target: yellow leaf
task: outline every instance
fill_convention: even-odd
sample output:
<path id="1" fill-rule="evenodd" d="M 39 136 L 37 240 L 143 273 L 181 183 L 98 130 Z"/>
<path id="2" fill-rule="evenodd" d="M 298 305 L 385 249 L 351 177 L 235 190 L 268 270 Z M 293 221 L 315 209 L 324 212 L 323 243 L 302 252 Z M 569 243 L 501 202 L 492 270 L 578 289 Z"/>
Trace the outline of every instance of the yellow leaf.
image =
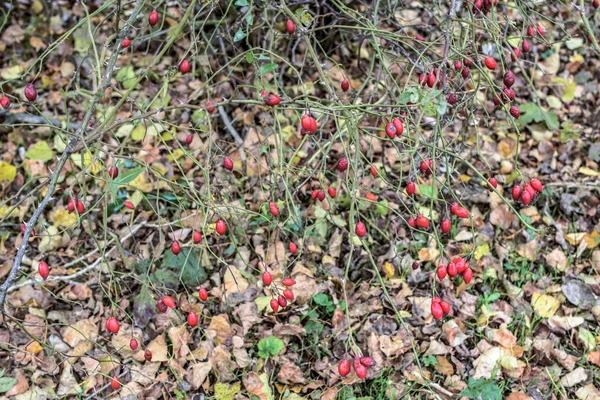
<path id="1" fill-rule="evenodd" d="M 584 238 L 586 234 L 585 232 L 581 232 L 579 233 L 573 233 L 567 234 L 566 233 L 565 238 L 571 245 L 575 246 L 579 244 Z"/>
<path id="2" fill-rule="evenodd" d="M 533 292 L 531 302 L 533 309 L 540 317 L 544 318 L 548 318 L 553 316 L 559 308 L 559 304 L 558 300 L 548 295 L 542 294 L 538 292 Z"/>
<path id="3" fill-rule="evenodd" d="M 583 238 L 587 245 L 587 248 L 590 249 L 594 248 L 600 244 L 600 232 L 596 231 L 595 231 L 590 234 L 585 234 Z"/>
<path id="4" fill-rule="evenodd" d="M 147 181 L 145 174 L 141 173 L 143 174 L 138 175 L 135 179 L 130 182 L 129 181 L 129 186 L 136 188 L 145 193 L 152 191 L 152 184 L 148 182 Z"/>
<path id="5" fill-rule="evenodd" d="M 135 141 L 140 141 L 144 138 L 146 134 L 146 130 L 144 126 L 142 125 L 137 125 L 131 132 L 131 139 Z"/>
<path id="6" fill-rule="evenodd" d="M 386 273 L 388 279 L 390 279 L 394 277 L 395 270 L 394 265 L 388 262 L 385 262 L 383 266 Z"/>
<path id="7" fill-rule="evenodd" d="M 489 244 L 487 243 L 482 244 L 484 245 L 478 246 L 475 250 L 474 255 L 475 259 L 479 260 L 483 257 L 490 254 Z"/>
<path id="8" fill-rule="evenodd" d="M 565 87 L 561 100 L 565 103 L 569 103 L 574 100 L 575 96 L 576 84 L 574 81 L 570 81 Z"/>
<path id="9" fill-rule="evenodd" d="M 171 153 L 173 154 L 169 154 L 167 157 L 167 159 L 171 161 L 176 160 L 178 160 L 185 155 L 185 152 L 181 149 L 176 149 L 176 150 Z M 163 136 L 164 138 L 164 135 Z"/>
<path id="10" fill-rule="evenodd" d="M 0 71 L 0 77 L 6 80 L 11 80 L 18 79 L 23 73 L 23 68 L 19 65 L 15 65 L 10 67 L 5 68 Z"/>
<path id="11" fill-rule="evenodd" d="M 73 213 L 71 215 L 65 208 L 58 208 L 54 214 L 53 219 L 53 225 L 56 227 L 69 227 L 77 222 L 77 215 Z"/>
<path id="12" fill-rule="evenodd" d="M 38 341 L 34 341 L 27 345 L 25 350 L 30 353 L 34 353 L 32 354 L 38 353 L 43 350 L 43 348 Z"/>
<path id="13" fill-rule="evenodd" d="M 586 167 L 580 167 L 578 172 L 584 175 L 589 176 L 599 176 L 600 174 L 600 173 L 590 168 Z"/>
<path id="14" fill-rule="evenodd" d="M 460 175 L 460 180 L 463 182 L 469 182 L 471 179 L 471 177 L 467 175 L 463 174 Z"/>
<path id="15" fill-rule="evenodd" d="M 0 161 L 0 182 L 4 181 L 8 181 L 9 183 L 13 182 L 16 176 L 16 167 L 6 162 L 2 161 Z"/>

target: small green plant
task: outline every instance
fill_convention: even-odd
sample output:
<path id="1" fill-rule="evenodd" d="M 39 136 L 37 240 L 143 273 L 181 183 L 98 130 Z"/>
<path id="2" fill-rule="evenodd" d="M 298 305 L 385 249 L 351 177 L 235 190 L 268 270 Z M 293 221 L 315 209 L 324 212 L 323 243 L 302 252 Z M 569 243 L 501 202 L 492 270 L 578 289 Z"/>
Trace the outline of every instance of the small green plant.
<path id="1" fill-rule="evenodd" d="M 499 386 L 493 381 L 482 379 L 477 379 L 469 378 L 468 384 L 468 388 L 464 389 L 460 394 L 467 397 L 471 399 L 482 400 L 500 400 L 502 397 L 502 392 Z"/>
<path id="2" fill-rule="evenodd" d="M 284 347 L 284 344 L 282 340 L 273 336 L 271 336 L 260 340 L 258 344 L 258 355 L 262 358 L 268 358 L 272 356 L 277 356 L 281 351 Z"/>

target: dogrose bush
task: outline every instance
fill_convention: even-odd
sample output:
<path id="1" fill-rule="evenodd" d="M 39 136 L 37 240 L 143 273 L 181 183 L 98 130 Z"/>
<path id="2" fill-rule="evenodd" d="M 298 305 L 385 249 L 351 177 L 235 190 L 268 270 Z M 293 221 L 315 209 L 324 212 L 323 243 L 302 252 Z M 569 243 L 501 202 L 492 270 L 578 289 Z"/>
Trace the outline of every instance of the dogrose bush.
<path id="1" fill-rule="evenodd" d="M 560 57 L 571 56 L 574 70 L 600 51 L 595 35 L 598 0 L 575 3 L 504 1 L 375 2 L 331 1 L 108 1 L 15 4 L 4 15 L 1 115 L 3 140 L 29 148 L 21 160 L 2 163 L 4 194 L 1 223 L 14 225 L 12 264 L 0 292 L 6 322 L 18 325 L 28 314 L 25 290 L 35 289 L 45 301 L 35 303 L 47 311 L 64 301 L 83 301 L 71 307 L 103 321 L 105 341 L 98 345 L 97 332 L 78 325 L 82 340 L 113 359 L 114 366 L 99 373 L 94 390 L 126 390 L 135 395 L 147 390 L 130 371 L 144 362 L 159 362 L 167 373 L 167 350 L 155 339 L 167 332 L 171 340 L 182 337 L 173 327 L 186 323 L 185 349 L 173 341 L 182 373 L 189 354 L 187 344 L 214 340 L 216 345 L 231 344 L 230 322 L 246 333 L 259 322 L 299 324 L 303 318 L 335 318 L 330 349 L 301 350 L 303 366 L 325 356 L 334 373 L 327 378 L 330 385 L 347 376 L 345 383 L 380 377 L 381 369 L 357 327 L 365 313 L 354 314 L 355 292 L 362 282 L 374 279 L 389 316 L 405 331 L 414 355 L 413 378 L 436 394 L 457 394 L 424 374 L 414 340 L 423 324 L 440 330 L 444 319 L 457 314 L 451 287 L 467 292 L 484 279 L 482 267 L 474 258 L 487 202 L 501 206 L 514 224 L 537 231 L 522 210 L 544 198 L 543 175 L 533 162 L 521 160 L 521 146 L 537 136 L 558 132 L 567 139 L 575 133 L 566 108 L 576 95 L 570 82 L 557 75 Z M 251 365 L 229 360 L 226 366 L 185 366 L 178 391 L 197 390 L 212 371 L 217 379 L 232 380 L 225 372 L 251 370 Z M 394 299 L 398 286 L 389 282 L 394 275 L 413 280 L 426 305 L 412 308 Z M 276 359 L 251 372 L 273 371 L 280 364 L 289 366 L 290 359 L 280 360 L 281 336 L 258 344 L 259 357 Z M 69 355 L 46 339 L 29 335 L 63 360 Z M 313 297 L 327 281 L 333 285 L 334 300 Z M 500 146 L 490 139 L 490 131 L 503 138 Z M 78 319 L 60 320 L 73 327 Z M 316 379 L 323 371 L 306 372 Z M 216 317 L 228 327 L 214 326 Z M 245 348 L 255 357 L 254 345 Z"/>

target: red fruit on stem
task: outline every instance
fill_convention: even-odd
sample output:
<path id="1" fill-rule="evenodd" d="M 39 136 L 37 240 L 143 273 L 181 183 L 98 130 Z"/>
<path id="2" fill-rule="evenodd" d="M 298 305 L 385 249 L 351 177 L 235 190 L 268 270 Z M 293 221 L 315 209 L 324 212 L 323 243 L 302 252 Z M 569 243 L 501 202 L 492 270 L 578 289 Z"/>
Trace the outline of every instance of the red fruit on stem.
<path id="1" fill-rule="evenodd" d="M 410 182 L 407 184 L 406 191 L 409 196 L 413 196 L 415 194 L 416 190 L 416 185 L 414 182 Z"/>
<path id="2" fill-rule="evenodd" d="M 338 366 L 338 370 L 339 374 L 343 377 L 347 376 L 350 372 L 351 368 L 351 364 L 349 360 L 341 360 Z"/>
<path id="3" fill-rule="evenodd" d="M 111 166 L 108 170 L 108 174 L 111 179 L 114 179 L 118 177 L 119 172 L 117 167 L 115 166 Z"/>
<path id="4" fill-rule="evenodd" d="M 503 90 L 504 97 L 509 101 L 513 101 L 515 98 L 515 93 L 513 89 L 505 87 Z"/>
<path id="5" fill-rule="evenodd" d="M 188 60 L 183 60 L 180 65 L 179 68 L 180 72 L 185 75 L 186 74 L 191 70 L 191 66 Z"/>
<path id="6" fill-rule="evenodd" d="M 537 192 L 541 193 L 543 190 L 543 186 L 540 180 L 533 178 L 530 182 L 531 187 Z"/>
<path id="7" fill-rule="evenodd" d="M 203 238 L 202 234 L 199 232 L 195 231 L 193 234 L 193 242 L 197 244 L 201 242 Z"/>
<path id="8" fill-rule="evenodd" d="M 416 226 L 416 222 L 414 218 L 413 217 L 409 217 L 407 221 L 407 222 L 410 227 L 415 228 Z"/>
<path id="9" fill-rule="evenodd" d="M 335 198 L 337 193 L 335 188 L 331 187 L 328 190 L 328 192 L 330 196 L 330 197 Z"/>
<path id="10" fill-rule="evenodd" d="M 38 265 L 38 272 L 41 277 L 45 280 L 48 278 L 49 274 L 49 268 L 48 264 L 44 261 L 41 261 Z"/>
<path id="11" fill-rule="evenodd" d="M 347 92 L 349 90 L 350 86 L 349 81 L 346 79 L 344 79 L 341 84 L 341 87 L 342 91 Z"/>
<path id="12" fill-rule="evenodd" d="M 187 320 L 188 323 L 192 328 L 196 326 L 197 325 L 199 320 L 198 315 L 194 312 L 192 311 L 188 313 Z"/>
<path id="13" fill-rule="evenodd" d="M 422 86 L 426 86 L 427 84 L 427 74 L 423 73 L 419 75 L 419 82 Z"/>
<path id="14" fill-rule="evenodd" d="M 429 74 L 428 73 L 427 80 L 427 84 L 431 89 L 435 85 L 436 77 L 436 76 L 433 72 Z"/>
<path id="15" fill-rule="evenodd" d="M 337 166 L 338 171 L 343 172 L 348 168 L 349 162 L 347 158 L 345 157 L 343 157 L 339 159 Z"/>
<path id="16" fill-rule="evenodd" d="M 514 186 L 512 189 L 512 197 L 515 201 L 519 200 L 521 196 L 522 190 L 520 186 Z"/>
<path id="17" fill-rule="evenodd" d="M 433 171 L 433 161 L 430 159 L 421 161 L 419 168 L 419 171 L 423 174 L 427 176 L 431 175 Z"/>
<path id="18" fill-rule="evenodd" d="M 442 310 L 445 315 L 447 315 L 451 311 L 451 307 L 450 304 L 444 301 L 442 301 L 439 303 Z"/>
<path id="19" fill-rule="evenodd" d="M 152 360 L 152 353 L 149 349 L 145 350 L 144 355 L 145 360 L 149 362 Z"/>
<path id="20" fill-rule="evenodd" d="M 463 69 L 461 73 L 462 78 L 463 76 L 463 79 L 467 79 L 468 78 L 470 74 L 470 70 L 467 67 L 463 68 Z"/>
<path id="21" fill-rule="evenodd" d="M 311 198 L 312 200 L 316 200 L 318 198 L 319 194 L 319 191 L 320 190 L 316 189 L 312 191 Z"/>
<path id="22" fill-rule="evenodd" d="M 365 224 L 362 222 L 358 222 L 355 227 L 355 231 L 357 235 L 361 238 L 365 236 L 367 232 L 367 230 Z"/>
<path id="23" fill-rule="evenodd" d="M 594 9 L 598 9 L 600 6 L 600 1 L 598 0 L 593 0 L 592 3 L 592 7 L 593 5 Z"/>
<path id="24" fill-rule="evenodd" d="M 181 248 L 180 244 L 176 241 L 174 242 L 173 242 L 171 246 L 171 250 L 174 255 L 178 255 L 180 253 L 181 249 Z"/>
<path id="25" fill-rule="evenodd" d="M 290 277 L 285 277 L 287 278 L 284 278 L 282 283 L 283 283 L 284 286 L 289 287 L 293 286 L 296 283 L 294 279 Z"/>
<path id="26" fill-rule="evenodd" d="M 9 98 L 5 96 L 3 96 L 0 100 L 0 105 L 2 108 L 7 109 L 10 107 L 10 103 L 11 103 Z"/>
<path id="27" fill-rule="evenodd" d="M 223 164 L 224 168 L 230 171 L 232 171 L 234 166 L 233 161 L 230 157 L 225 157 L 223 161 Z"/>
<path id="28" fill-rule="evenodd" d="M 534 36 L 535 34 L 535 28 L 532 26 L 528 26 L 527 29 L 527 35 L 530 36 Z"/>
<path id="29" fill-rule="evenodd" d="M 515 76 L 513 72 L 511 71 L 507 71 L 504 76 L 503 81 L 505 85 L 507 88 L 511 88 L 514 85 L 515 81 Z"/>
<path id="30" fill-rule="evenodd" d="M 27 225 L 23 223 L 22 225 L 21 223 L 21 233 L 24 234 L 27 227 Z M 30 236 L 31 237 L 35 237 L 35 230 L 32 230 Z"/>
<path id="31" fill-rule="evenodd" d="M 129 209 L 131 210 L 135 209 L 135 207 L 133 203 L 131 201 L 127 200 L 126 202 L 125 200 L 124 206 Z"/>
<path id="32" fill-rule="evenodd" d="M 439 303 L 441 302 L 441 298 L 439 296 L 435 296 L 432 300 L 433 303 Z"/>
<path id="33" fill-rule="evenodd" d="M 465 67 L 469 67 L 471 66 L 473 61 L 472 60 L 472 59 L 468 57 L 469 58 L 464 59 L 463 62 Z"/>
<path id="34" fill-rule="evenodd" d="M 298 251 L 297 245 L 293 242 L 290 242 L 289 244 L 289 248 L 290 252 L 294 255 L 296 255 Z"/>
<path id="35" fill-rule="evenodd" d="M 375 360 L 371 357 L 365 356 L 360 358 L 360 363 L 367 368 L 375 366 L 376 364 Z"/>
<path id="36" fill-rule="evenodd" d="M 532 199 L 536 196 L 537 192 L 535 190 L 530 184 L 526 184 L 524 188 L 525 191 L 529 193 Z"/>
<path id="37" fill-rule="evenodd" d="M 451 227 L 451 223 L 449 219 L 444 219 L 441 224 L 441 227 L 442 233 L 446 234 L 450 231 Z"/>
<path id="38" fill-rule="evenodd" d="M 469 211 L 462 207 L 457 207 L 455 210 L 454 214 L 460 218 L 464 219 L 469 217 Z"/>
<path id="39" fill-rule="evenodd" d="M 460 71 L 462 69 L 463 65 L 461 61 L 457 60 L 456 62 L 455 60 L 454 67 L 456 71 Z"/>
<path id="40" fill-rule="evenodd" d="M 486 67 L 491 70 L 495 70 L 497 66 L 497 63 L 495 59 L 491 57 L 486 57 L 485 62 Z"/>
<path id="41" fill-rule="evenodd" d="M 497 188 L 497 181 L 496 179 L 492 177 L 488 181 L 490 187 L 490 191 L 492 191 L 492 188 Z"/>
<path id="42" fill-rule="evenodd" d="M 271 107 L 275 106 L 279 104 L 281 100 L 280 97 L 272 93 L 270 93 L 264 98 L 264 102 L 267 106 L 271 106 Z"/>
<path id="43" fill-rule="evenodd" d="M 524 53 L 528 53 L 531 49 L 531 45 L 528 40 L 524 40 L 522 44 L 522 49 Z"/>
<path id="44" fill-rule="evenodd" d="M 429 228 L 429 221 L 426 217 L 421 214 L 419 214 L 416 219 L 415 221 L 418 228 L 425 229 L 425 230 Z"/>
<path id="45" fill-rule="evenodd" d="M 283 292 L 283 296 L 287 299 L 291 301 L 295 300 L 294 299 L 294 293 L 289 289 L 285 289 Z"/>
<path id="46" fill-rule="evenodd" d="M 320 201 L 324 201 L 325 199 L 325 195 L 324 191 L 320 190 L 319 192 L 318 190 L 317 199 Z"/>
<path id="47" fill-rule="evenodd" d="M 284 296 L 280 295 L 279 295 L 277 300 L 279 305 L 283 308 L 285 308 L 287 305 L 287 300 Z"/>
<path id="48" fill-rule="evenodd" d="M 463 276 L 464 282 L 468 284 L 471 282 L 473 275 L 472 269 L 468 268 L 464 271 Z"/>
<path id="49" fill-rule="evenodd" d="M 216 227 L 215 225 L 216 231 L 217 233 L 222 236 L 223 235 L 226 233 L 227 228 L 226 224 L 223 220 L 219 219 L 216 223 Z"/>
<path id="50" fill-rule="evenodd" d="M 371 201 L 376 202 L 377 200 L 377 196 L 375 196 L 375 195 L 371 193 L 368 193 L 365 195 L 366 199 L 367 199 Z"/>
<path id="51" fill-rule="evenodd" d="M 210 101 L 206 103 L 207 111 L 209 114 L 213 114 L 215 111 L 216 110 L 214 106 L 213 107 L 214 103 L 211 101 Z"/>
<path id="52" fill-rule="evenodd" d="M 353 365 L 357 376 L 361 379 L 365 379 L 367 374 L 367 370 L 365 366 L 360 363 L 360 359 L 359 357 L 355 357 Z"/>
<path id="53" fill-rule="evenodd" d="M 455 277 L 458 273 L 456 266 L 456 264 L 452 262 L 450 262 L 447 267 L 447 272 L 450 277 Z"/>
<path id="54" fill-rule="evenodd" d="M 122 49 L 125 49 L 129 47 L 131 43 L 132 42 L 128 39 L 124 39 L 122 42 L 122 46 L 121 44 Z"/>
<path id="55" fill-rule="evenodd" d="M 166 304 L 161 300 L 163 299 L 159 299 L 157 302 L 157 310 L 158 308 L 159 312 L 164 313 L 166 312 L 168 308 Z"/>
<path id="56" fill-rule="evenodd" d="M 31 102 L 35 101 L 37 97 L 37 91 L 35 87 L 32 83 L 28 83 L 25 88 L 24 91 L 25 97 Z"/>
<path id="57" fill-rule="evenodd" d="M 206 301 L 208 297 L 208 293 L 206 288 L 202 287 L 199 290 L 199 296 L 200 300 L 205 301 Z"/>
<path id="58" fill-rule="evenodd" d="M 130 347 L 132 351 L 136 351 L 138 348 L 138 341 L 134 338 L 133 337 L 130 341 Z"/>
<path id="59" fill-rule="evenodd" d="M 447 267 L 443 265 L 439 265 L 437 269 L 437 275 L 440 280 L 442 280 L 446 277 L 447 273 Z"/>
<path id="60" fill-rule="evenodd" d="M 395 126 L 392 122 L 390 122 L 386 124 L 385 131 L 387 135 L 390 139 L 394 139 L 396 135 L 396 132 L 397 130 Z"/>
<path id="61" fill-rule="evenodd" d="M 314 134 L 317 130 L 317 124 L 316 119 L 309 115 L 303 115 L 301 119 L 301 125 L 303 130 L 308 134 Z"/>
<path id="62" fill-rule="evenodd" d="M 77 204 L 76 203 L 77 213 L 81 215 L 82 214 L 85 212 L 85 207 L 84 203 L 79 201 L 76 198 Z"/>
<path id="63" fill-rule="evenodd" d="M 468 265 L 462 257 L 458 257 L 452 262 L 455 264 L 456 268 L 458 274 L 462 274 L 468 267 Z"/>
<path id="64" fill-rule="evenodd" d="M 373 166 L 370 167 L 370 172 L 373 177 L 376 178 L 378 176 L 378 172 L 376 168 Z"/>
<path id="65" fill-rule="evenodd" d="M 295 28 L 296 28 L 294 23 L 292 20 L 288 19 L 286 23 L 286 29 L 288 34 L 293 35 L 295 32 Z"/>
<path id="66" fill-rule="evenodd" d="M 115 376 L 111 379 L 111 385 L 112 389 L 116 390 L 120 388 L 121 385 L 119 377 Z"/>
<path id="67" fill-rule="evenodd" d="M 415 262 L 412 263 L 412 268 L 413 270 L 417 270 L 418 269 L 420 265 L 419 263 L 415 261 Z"/>
<path id="68" fill-rule="evenodd" d="M 163 303 L 168 307 L 173 309 L 176 307 L 176 303 L 173 297 L 168 295 L 167 295 L 162 298 Z"/>
<path id="69" fill-rule="evenodd" d="M 270 272 L 266 271 L 262 274 L 262 280 L 264 285 L 267 286 L 271 285 L 272 281 L 272 275 Z"/>
<path id="70" fill-rule="evenodd" d="M 396 134 L 397 136 L 401 136 L 402 135 L 404 130 L 404 126 L 402 120 L 399 118 L 396 117 L 392 119 L 392 124 L 395 126 L 396 130 Z"/>
<path id="71" fill-rule="evenodd" d="M 114 334 L 116 334 L 119 332 L 120 326 L 120 325 L 116 318 L 112 317 L 110 317 L 106 322 L 106 329 L 110 332 Z"/>
<path id="72" fill-rule="evenodd" d="M 153 27 L 157 24 L 159 19 L 159 15 L 157 11 L 154 10 L 149 14 L 148 19 L 150 26 Z"/>
<path id="73" fill-rule="evenodd" d="M 457 100 L 457 96 L 453 93 L 452 93 L 447 96 L 447 102 L 451 105 L 452 105 L 456 104 Z"/>
<path id="74" fill-rule="evenodd" d="M 442 319 L 443 315 L 443 310 L 440 303 L 442 302 L 433 302 L 432 300 L 431 307 L 431 313 L 435 319 L 439 320 Z"/>
<path id="75" fill-rule="evenodd" d="M 275 217 L 279 216 L 280 213 L 277 205 L 275 202 L 271 201 L 269 204 L 269 209 L 272 215 Z"/>
<path id="76" fill-rule="evenodd" d="M 511 106 L 509 111 L 511 116 L 514 118 L 519 118 L 520 116 L 520 111 L 518 107 L 514 105 L 512 106 Z"/>
<path id="77" fill-rule="evenodd" d="M 517 46 L 516 48 L 513 48 L 513 53 L 515 54 L 511 54 L 511 58 L 512 62 L 516 62 L 517 59 L 520 58 L 521 51 L 520 50 Z"/>
<path id="78" fill-rule="evenodd" d="M 521 200 L 524 205 L 527 206 L 529 205 L 532 199 L 532 197 L 530 193 L 526 191 L 524 191 L 521 196 Z"/>

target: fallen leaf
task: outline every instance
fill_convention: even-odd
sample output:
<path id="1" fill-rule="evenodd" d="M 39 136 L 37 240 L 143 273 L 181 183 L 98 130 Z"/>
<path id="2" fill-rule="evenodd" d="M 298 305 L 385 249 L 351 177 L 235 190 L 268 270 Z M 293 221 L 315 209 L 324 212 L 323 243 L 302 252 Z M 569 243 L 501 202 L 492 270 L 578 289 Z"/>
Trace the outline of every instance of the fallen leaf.
<path id="1" fill-rule="evenodd" d="M 557 271 L 562 272 L 566 271 L 567 263 L 567 258 L 563 251 L 559 248 L 555 248 L 552 252 L 546 254 L 545 258 L 548 265 Z"/>
<path id="2" fill-rule="evenodd" d="M 244 386 L 249 393 L 257 397 L 261 400 L 271 400 L 273 395 L 270 387 L 268 383 L 268 378 L 266 374 L 259 375 L 255 372 L 251 372 L 243 375 L 243 380 Z"/>
<path id="3" fill-rule="evenodd" d="M 560 379 L 560 383 L 566 388 L 573 387 L 587 380 L 588 376 L 587 371 L 582 367 L 580 367 L 565 375 Z"/>
<path id="4" fill-rule="evenodd" d="M 145 347 L 152 352 L 152 362 L 164 362 L 168 361 L 168 350 L 166 340 L 164 334 L 159 336 L 158 336 Z"/>
<path id="5" fill-rule="evenodd" d="M 548 319 L 548 323 L 551 327 L 558 328 L 565 330 L 570 330 L 579 326 L 584 322 L 584 317 L 569 317 L 571 316 L 563 317 L 559 317 L 555 316 Z"/>
<path id="6" fill-rule="evenodd" d="M 554 298 L 548 295 L 544 294 L 534 291 L 532 295 L 531 304 L 534 310 L 540 317 L 544 318 L 548 318 L 554 315 L 558 309 L 560 305 L 558 301 Z"/>
<path id="7" fill-rule="evenodd" d="M 306 382 L 306 378 L 304 377 L 301 369 L 295 364 L 289 361 L 285 361 L 280 365 L 280 369 L 278 375 L 278 381 L 287 384 L 302 384 Z"/>
<path id="8" fill-rule="evenodd" d="M 454 367 L 446 358 L 441 356 L 436 356 L 437 363 L 434 367 L 437 371 L 443 374 L 443 375 L 450 376 L 454 374 Z"/>
<path id="9" fill-rule="evenodd" d="M 214 317 L 213 318 L 206 332 L 207 337 L 214 339 L 217 344 L 225 344 L 233 335 L 233 331 L 229 322 L 229 318 L 227 314 L 221 314 Z"/>
<path id="10" fill-rule="evenodd" d="M 208 376 L 212 369 L 212 365 L 210 361 L 209 362 L 197 363 L 188 368 L 186 374 L 186 380 L 191 383 L 191 388 L 194 390 L 198 390 L 202 385 Z"/>

